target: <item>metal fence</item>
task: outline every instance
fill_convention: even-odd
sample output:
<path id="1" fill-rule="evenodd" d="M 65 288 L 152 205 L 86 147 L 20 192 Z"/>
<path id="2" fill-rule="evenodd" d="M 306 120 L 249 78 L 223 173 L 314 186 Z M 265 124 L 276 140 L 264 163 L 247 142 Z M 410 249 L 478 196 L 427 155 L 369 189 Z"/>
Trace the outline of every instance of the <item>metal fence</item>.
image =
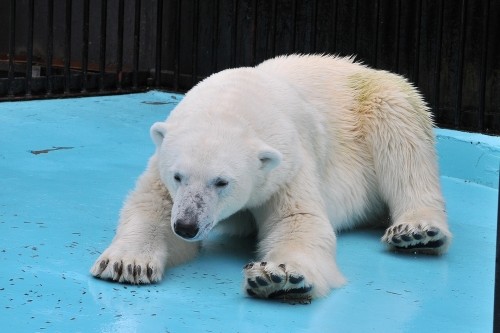
<path id="1" fill-rule="evenodd" d="M 7 100 L 120 93 L 140 91 L 152 88 L 184 92 L 200 80 L 214 72 L 231 67 L 255 64 L 274 55 L 293 53 L 334 53 L 344 55 L 355 55 L 366 64 L 405 75 L 421 89 L 432 108 L 438 126 L 492 134 L 500 134 L 500 4 L 497 0 L 222 0 L 5 0 L 0 4 L 0 59 L 0 100 Z"/>

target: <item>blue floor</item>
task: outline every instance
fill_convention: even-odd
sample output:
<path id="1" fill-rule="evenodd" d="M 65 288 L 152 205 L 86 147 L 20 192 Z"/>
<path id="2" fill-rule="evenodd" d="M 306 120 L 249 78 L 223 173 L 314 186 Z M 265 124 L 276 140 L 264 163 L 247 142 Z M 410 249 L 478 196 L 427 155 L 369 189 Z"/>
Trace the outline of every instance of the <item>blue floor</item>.
<path id="1" fill-rule="evenodd" d="M 88 272 L 91 265 L 112 239 L 122 201 L 143 169 L 154 148 L 149 138 L 149 125 L 163 119 L 182 96 L 158 92 L 110 97 L 0 103 L 0 326 L 3 332 L 387 332 L 492 332 L 494 270 L 500 138 L 442 130 L 437 130 L 442 179 L 454 240 L 449 253 L 442 257 L 399 255 L 387 252 L 379 241 L 382 231 L 369 230 L 341 234 L 338 243 L 338 262 L 350 283 L 309 305 L 295 305 L 250 299 L 241 292 L 242 267 L 252 256 L 252 244 L 248 241 L 214 238 L 208 242 L 199 258 L 193 262 L 170 270 L 161 284 L 146 286 L 122 285 L 93 279 Z"/>

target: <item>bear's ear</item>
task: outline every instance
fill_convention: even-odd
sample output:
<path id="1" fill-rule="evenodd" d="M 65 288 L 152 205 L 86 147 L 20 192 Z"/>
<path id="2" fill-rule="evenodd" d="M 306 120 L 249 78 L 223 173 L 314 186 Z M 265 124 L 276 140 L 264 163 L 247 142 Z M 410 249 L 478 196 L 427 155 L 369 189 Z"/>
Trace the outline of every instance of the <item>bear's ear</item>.
<path id="1" fill-rule="evenodd" d="M 167 132 L 167 127 L 165 123 L 166 122 L 155 122 L 150 129 L 150 135 L 153 141 L 156 145 L 158 147 L 160 146 Z"/>
<path id="2" fill-rule="evenodd" d="M 281 163 L 282 159 L 282 155 L 278 150 L 271 148 L 273 147 L 266 146 L 261 149 L 258 154 L 258 157 L 261 163 L 261 170 L 268 172 L 270 171 L 276 167 Z"/>

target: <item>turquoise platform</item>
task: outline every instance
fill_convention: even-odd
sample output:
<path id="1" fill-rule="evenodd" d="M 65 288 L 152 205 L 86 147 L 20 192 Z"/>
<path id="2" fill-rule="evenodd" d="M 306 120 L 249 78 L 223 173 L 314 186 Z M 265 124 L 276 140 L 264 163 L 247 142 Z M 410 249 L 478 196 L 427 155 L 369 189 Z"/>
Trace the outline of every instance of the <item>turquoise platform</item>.
<path id="1" fill-rule="evenodd" d="M 122 201 L 143 169 L 154 148 L 149 138 L 149 127 L 154 121 L 163 120 L 183 96 L 159 92 L 108 97 L 0 103 L 0 327 L 3 332 L 363 332 L 492 332 L 494 271 L 500 152 L 500 138 L 437 129 L 442 182 L 454 239 L 450 252 L 442 257 L 399 255 L 388 252 L 380 242 L 381 230 L 356 231 L 340 235 L 338 243 L 338 262 L 349 283 L 326 298 L 313 301 L 311 305 L 295 305 L 251 299 L 241 292 L 242 267 L 252 256 L 252 244 L 248 241 L 214 238 L 208 242 L 199 258 L 193 262 L 170 270 L 161 284 L 145 286 L 120 285 L 92 278 L 88 272 L 91 265 L 112 239 Z"/>

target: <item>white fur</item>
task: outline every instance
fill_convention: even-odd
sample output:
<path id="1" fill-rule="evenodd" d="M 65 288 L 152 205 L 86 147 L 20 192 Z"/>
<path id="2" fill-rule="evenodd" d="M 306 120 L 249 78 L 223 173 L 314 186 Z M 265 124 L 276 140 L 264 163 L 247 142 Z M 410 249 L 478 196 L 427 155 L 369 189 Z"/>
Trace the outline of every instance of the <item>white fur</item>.
<path id="1" fill-rule="evenodd" d="M 258 263 L 245 268 L 245 289 L 252 289 L 253 296 L 268 297 L 273 291 L 293 289 L 292 276 L 305 278 L 296 287 L 312 287 L 304 293 L 315 297 L 323 296 L 345 282 L 335 263 L 336 231 L 368 223 L 384 223 L 389 212 L 390 226 L 382 239 L 392 247 L 399 247 L 392 239 L 420 233 L 423 239 L 404 242 L 407 246 L 442 239 L 442 245 L 422 252 L 443 253 L 451 240 L 439 184 L 431 117 L 425 104 L 416 90 L 402 77 L 387 72 L 370 69 L 347 58 L 293 55 L 269 60 L 254 68 L 242 68 L 227 70 L 214 75 L 194 87 L 164 122 L 153 125 L 150 133 L 158 148 L 136 188 L 125 204 L 116 236 L 109 248 L 98 259 L 91 271 L 94 276 L 134 283 L 148 283 L 160 280 L 166 265 L 176 264 L 190 259 L 196 255 L 196 241 L 204 239 L 213 227 L 234 234 L 250 234 L 255 228 L 258 233 Z M 259 277 L 270 279 L 271 273 L 283 277 L 286 281 L 255 288 L 247 281 Z M 177 237 L 173 230 L 181 224 L 188 233 L 197 227 L 189 242 Z M 132 266 L 131 273 L 112 268 L 121 263 L 122 267 Z M 251 212 L 243 219 L 237 212 Z M 154 274 L 144 273 L 150 267 Z"/>

